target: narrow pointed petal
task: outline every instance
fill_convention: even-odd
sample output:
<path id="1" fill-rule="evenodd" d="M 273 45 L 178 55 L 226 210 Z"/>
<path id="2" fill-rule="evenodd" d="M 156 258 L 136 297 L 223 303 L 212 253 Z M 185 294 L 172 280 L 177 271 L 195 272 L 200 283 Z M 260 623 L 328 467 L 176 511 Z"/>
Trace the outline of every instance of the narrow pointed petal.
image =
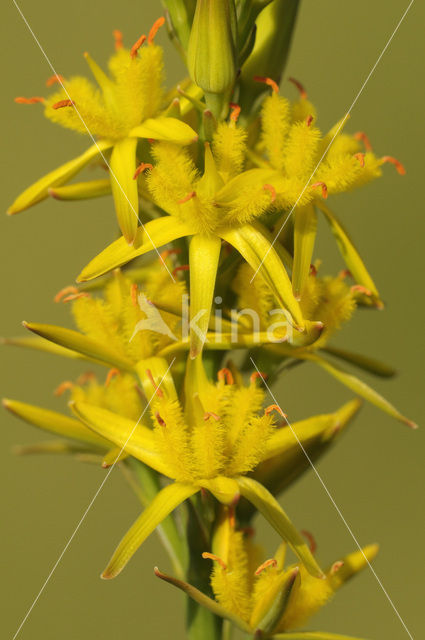
<path id="1" fill-rule="evenodd" d="M 13 447 L 13 453 L 20 456 L 45 454 L 50 455 L 73 455 L 79 458 L 79 456 L 95 456 L 97 463 L 101 460 L 101 456 L 93 454 L 91 448 L 86 445 L 63 441 L 64 440 L 55 440 L 53 441 L 46 441 L 32 444 Z"/>
<path id="2" fill-rule="evenodd" d="M 221 247 L 221 240 L 215 236 L 205 236 L 198 234 L 191 239 L 189 253 L 190 275 L 190 355 L 192 359 L 201 353 L 205 341 L 209 323 L 214 292 L 217 270 Z"/>
<path id="3" fill-rule="evenodd" d="M 365 265 L 357 250 L 341 224 L 332 212 L 321 202 L 316 204 L 324 214 L 336 239 L 341 254 L 348 268 L 356 282 L 364 287 L 371 292 L 371 301 L 377 307 L 382 308 L 383 304 L 380 298 L 379 293 L 375 284 L 367 270 Z"/>
<path id="4" fill-rule="evenodd" d="M 101 466 L 104 468 L 108 468 L 127 458 L 129 455 L 127 451 L 121 447 L 114 447 L 109 450 L 105 455 L 102 460 Z"/>
<path id="5" fill-rule="evenodd" d="M 310 632 L 300 632 L 277 634 L 273 635 L 273 640 L 364 640 L 360 638 L 332 633 L 322 632 Z"/>
<path id="6" fill-rule="evenodd" d="M 219 604 L 188 583 L 163 573 L 159 571 L 159 569 L 155 568 L 155 575 L 166 582 L 176 587 L 184 592 L 196 602 L 207 609 L 212 613 L 217 616 L 230 621 L 243 631 L 248 632 L 250 631 L 249 626 L 240 618 L 225 609 Z"/>
<path id="7" fill-rule="evenodd" d="M 295 209 L 294 237 L 294 256 L 292 278 L 293 293 L 298 300 L 301 295 L 309 274 L 313 253 L 317 229 L 317 215 L 313 205 L 309 205 Z"/>
<path id="8" fill-rule="evenodd" d="M 220 502 L 225 505 L 235 505 L 239 499 L 240 494 L 238 482 L 232 478 L 221 476 L 212 479 L 200 480 L 199 483 L 202 487 L 210 491 L 216 498 Z"/>
<path id="9" fill-rule="evenodd" d="M 189 226 L 170 216 L 165 216 L 149 222 L 142 227 L 138 228 L 133 244 L 130 246 L 123 236 L 108 246 L 85 267 L 78 278 L 78 282 L 82 282 L 93 279 L 110 271 L 115 268 L 125 264 L 137 257 L 159 248 L 177 239 L 194 234 L 194 230 Z"/>
<path id="10" fill-rule="evenodd" d="M 303 563 L 311 575 L 319 578 L 323 578 L 324 574 L 317 563 L 304 539 L 294 526 L 276 500 L 268 490 L 259 483 L 252 479 L 247 477 L 238 477 L 237 480 L 241 494 L 258 509 L 273 527 L 291 547 L 295 553 Z"/>
<path id="11" fill-rule="evenodd" d="M 198 486 L 176 483 L 167 486 L 158 493 L 151 503 L 142 513 L 129 530 L 121 541 L 101 577 L 104 579 L 110 579 L 116 577 L 123 569 L 137 550 L 146 539 L 163 520 L 178 506 L 188 498 L 195 494 L 199 490 Z"/>
<path id="12" fill-rule="evenodd" d="M 221 237 L 235 247 L 244 258 L 257 273 L 257 277 L 261 275 L 272 291 L 281 305 L 289 311 L 297 328 L 301 330 L 304 328 L 304 321 L 300 307 L 293 294 L 290 280 L 283 264 L 276 251 L 264 234 L 261 228 L 257 225 L 243 225 L 238 229 L 220 231 Z"/>
<path id="13" fill-rule="evenodd" d="M 162 141 L 167 141 L 182 145 L 187 145 L 197 141 L 198 137 L 197 133 L 187 124 L 175 118 L 163 116 L 146 120 L 140 125 L 130 131 L 130 135 L 136 137 L 152 139 Z"/>
<path id="14" fill-rule="evenodd" d="M 327 353 L 377 376 L 386 378 L 394 376 L 397 372 L 394 368 L 380 361 L 365 355 L 356 353 L 331 346 L 327 346 L 322 349 Z"/>
<path id="15" fill-rule="evenodd" d="M 110 176 L 112 193 L 114 200 L 115 208 L 119 226 L 124 237 L 130 245 L 134 240 L 139 222 L 138 214 L 139 205 L 137 181 L 133 179 L 136 168 L 136 155 L 137 139 L 133 138 L 125 138 L 115 144 L 111 155 L 110 164 Z"/>
<path id="16" fill-rule="evenodd" d="M 71 410 L 73 411 L 74 415 L 91 429 L 119 447 L 120 452 L 123 448 L 125 452 L 135 457 L 156 470 L 167 475 L 167 470 L 161 460 L 159 455 L 155 452 L 155 443 L 152 431 L 145 426 L 141 424 L 105 409 L 83 402 L 70 403 Z"/>
<path id="17" fill-rule="evenodd" d="M 59 345 L 39 336 L 24 336 L 26 337 L 6 338 L 2 339 L 3 344 L 22 347 L 57 355 L 73 359 L 94 360 L 89 358 L 88 358 L 77 352 Z"/>
<path id="18" fill-rule="evenodd" d="M 133 367 L 132 363 L 121 356 L 104 344 L 86 336 L 76 331 L 61 327 L 45 324 L 24 322 L 23 325 L 28 329 L 34 333 L 61 346 L 112 367 L 120 369 L 132 371 Z"/>
<path id="19" fill-rule="evenodd" d="M 51 187 L 47 190 L 50 196 L 58 200 L 67 201 L 71 201 L 95 198 L 111 194 L 111 183 L 109 179 L 101 179 L 97 180 L 77 183 L 60 187 Z"/>
<path id="20" fill-rule="evenodd" d="M 48 197 L 48 189 L 58 187 L 64 184 L 68 181 L 96 157 L 101 152 L 103 152 L 111 147 L 113 143 L 109 141 L 99 141 L 78 157 L 62 165 L 46 175 L 30 186 L 22 193 L 18 197 L 8 210 L 7 212 L 10 216 L 28 208 Z"/>
<path id="21" fill-rule="evenodd" d="M 300 581 L 299 574 L 299 569 L 298 567 L 287 573 L 283 573 L 279 576 L 279 580 L 272 590 L 265 594 L 253 611 L 250 622 L 253 628 L 269 635 L 275 629 L 285 612 L 287 608 L 289 600 L 297 579 Z"/>
<path id="22" fill-rule="evenodd" d="M 362 549 L 349 554 L 342 559 L 343 565 L 331 577 L 333 587 L 335 590 L 341 587 L 349 580 L 362 570 L 366 568 L 375 558 L 379 551 L 379 544 L 371 544 Z"/>
<path id="23" fill-rule="evenodd" d="M 68 438 L 104 448 L 110 448 L 110 442 L 103 437 L 94 433 L 78 420 L 53 411 L 15 400 L 7 399 L 3 399 L 3 406 L 12 413 L 30 424 L 35 426 L 43 430 Z"/>
<path id="24" fill-rule="evenodd" d="M 376 406 L 383 411 L 412 428 L 417 428 L 417 425 L 409 419 L 401 414 L 392 404 L 367 384 L 355 376 L 346 372 L 338 367 L 333 365 L 323 358 L 313 353 L 306 358 L 315 362 L 326 371 L 335 378 L 354 392 Z"/>

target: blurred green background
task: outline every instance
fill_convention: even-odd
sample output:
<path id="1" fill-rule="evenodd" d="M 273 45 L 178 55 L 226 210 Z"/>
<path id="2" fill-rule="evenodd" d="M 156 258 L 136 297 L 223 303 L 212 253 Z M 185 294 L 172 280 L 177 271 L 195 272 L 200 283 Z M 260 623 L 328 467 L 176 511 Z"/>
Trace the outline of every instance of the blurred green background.
<path id="1" fill-rule="evenodd" d="M 423 424 L 423 219 L 419 209 L 423 159 L 423 45 L 424 3 L 416 1 L 353 110 L 349 130 L 366 130 L 378 154 L 391 154 L 403 161 L 408 174 L 401 178 L 389 164 L 382 179 L 358 192 L 336 198 L 332 204 L 349 227 L 388 305 L 384 312 L 360 311 L 336 342 L 393 363 L 401 374 L 387 383 L 364 376 L 412 418 Z M 117 580 L 103 583 L 98 577 L 118 540 L 140 510 L 118 471 L 114 470 L 26 623 L 19 637 L 48 640 L 142 638 L 181 640 L 184 636 L 181 596 L 153 577 L 153 565 L 169 569 L 167 558 L 153 535 Z M 423 637 L 423 566 L 424 562 L 423 461 L 424 430 L 414 432 L 367 405 L 348 434 L 317 468 L 361 545 L 378 541 L 382 547 L 374 568 L 414 638 Z M 104 471 L 59 457 L 16 458 L 11 452 L 13 445 L 40 441 L 45 436 L 3 412 L 2 417 L 1 576 L 0 617 L 3 637 L 11 638 L 104 477 Z M 49 201 L 11 219 L 1 216 L 2 335 L 23 334 L 22 319 L 55 323 L 68 323 L 68 307 L 52 303 L 54 293 L 71 282 L 82 266 L 110 240 L 115 231 L 111 198 L 79 205 Z M 319 126 L 325 130 L 346 112 L 408 4 L 407 0 L 374 1 L 304 0 L 286 73 L 303 81 L 319 111 Z M 4 212 L 19 191 L 40 176 L 87 147 L 87 139 L 55 127 L 44 119 L 39 106 L 15 106 L 13 96 L 43 95 L 51 70 L 13 4 L 9 0 L 2 4 L 3 23 L 2 178 L 1 206 Z M 21 1 L 21 9 L 59 74 L 86 73 L 82 52 L 88 50 L 102 64 L 113 49 L 111 30 L 119 27 L 130 45 L 161 12 L 160 2 L 76 0 L 70 3 Z M 313 621 L 311 627 L 379 640 L 404 640 L 408 635 L 370 570 L 363 572 Z M 61 380 L 76 378 L 80 365 L 38 353 L 2 347 L 1 394 L 61 410 L 64 401 L 53 397 L 53 390 Z M 299 527 L 313 531 L 318 541 L 320 562 L 328 564 L 356 546 L 314 473 L 309 473 L 283 497 L 284 506 Z M 283 378 L 276 393 L 291 419 L 333 409 L 351 396 L 349 392 L 308 364 Z M 317 253 L 331 270 L 342 266 L 328 230 L 322 225 Z M 169 80 L 176 81 L 183 67 L 163 32 L 158 39 L 166 47 Z M 259 521 L 259 535 L 271 553 L 277 538 Z M 281 91 L 294 98 L 294 88 L 284 80 Z"/>

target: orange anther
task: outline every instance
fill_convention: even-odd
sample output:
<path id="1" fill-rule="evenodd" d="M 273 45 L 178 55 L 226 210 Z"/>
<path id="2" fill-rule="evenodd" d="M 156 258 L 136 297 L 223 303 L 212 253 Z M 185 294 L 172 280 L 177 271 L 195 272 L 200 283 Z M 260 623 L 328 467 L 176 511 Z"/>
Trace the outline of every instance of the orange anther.
<path id="1" fill-rule="evenodd" d="M 263 189 L 267 191 L 271 194 L 271 202 L 273 203 L 276 199 L 276 192 L 275 188 L 271 185 L 269 184 L 265 184 L 264 186 L 263 184 Z"/>
<path id="2" fill-rule="evenodd" d="M 262 372 L 256 371 L 251 374 L 250 379 L 251 384 L 252 384 L 259 378 L 262 380 L 266 380 L 268 376 L 264 373 Z"/>
<path id="3" fill-rule="evenodd" d="M 119 30 L 113 30 L 112 34 L 114 39 L 115 50 L 119 50 L 123 48 L 123 35 L 121 31 Z"/>
<path id="4" fill-rule="evenodd" d="M 94 372 L 90 371 L 86 372 L 85 372 L 78 377 L 76 381 L 77 385 L 83 385 L 92 380 L 96 381 L 96 376 Z"/>
<path id="5" fill-rule="evenodd" d="M 66 81 L 65 80 L 63 76 L 59 74 L 54 74 L 48 78 L 46 82 L 46 86 L 49 87 L 55 84 L 62 84 Z"/>
<path id="6" fill-rule="evenodd" d="M 361 167 L 363 168 L 365 165 L 365 154 L 361 152 L 354 154 L 354 156 L 359 162 Z"/>
<path id="7" fill-rule="evenodd" d="M 61 108 L 74 106 L 75 103 L 72 100 L 68 99 L 63 99 L 65 100 L 61 100 L 52 105 L 52 108 L 56 110 Z"/>
<path id="8" fill-rule="evenodd" d="M 354 138 L 359 141 L 363 142 L 364 146 L 367 151 L 372 151 L 372 146 L 368 137 L 364 132 L 358 132 L 354 134 Z"/>
<path id="9" fill-rule="evenodd" d="M 164 397 L 163 391 L 157 386 L 150 369 L 148 369 L 147 368 L 146 373 L 148 377 L 155 389 L 155 392 L 158 397 Z"/>
<path id="10" fill-rule="evenodd" d="M 117 368 L 113 368 L 111 369 L 110 369 L 107 375 L 105 382 L 105 387 L 108 387 L 110 383 L 113 378 L 120 374 L 120 372 Z"/>
<path id="11" fill-rule="evenodd" d="M 137 168 L 133 176 L 134 181 L 143 171 L 144 171 L 148 169 L 151 170 L 153 169 L 153 165 L 149 163 L 146 163 L 142 162 Z"/>
<path id="12" fill-rule="evenodd" d="M 383 163 L 390 163 L 394 165 L 397 171 L 400 175 L 404 175 L 406 174 L 406 170 L 402 163 L 395 158 L 391 156 L 385 156 L 381 159 Z"/>
<path id="13" fill-rule="evenodd" d="M 229 517 L 229 524 L 232 530 L 234 530 L 236 525 L 235 508 L 236 507 L 233 506 L 229 507 L 228 515 Z"/>
<path id="14" fill-rule="evenodd" d="M 316 277 L 318 272 L 316 266 L 312 264 L 310 264 L 310 269 L 309 274 L 314 277 Z"/>
<path id="15" fill-rule="evenodd" d="M 219 370 L 217 375 L 218 377 L 218 381 L 222 382 L 222 381 L 226 380 L 227 384 L 232 385 L 234 384 L 234 379 L 230 369 L 226 368 L 221 368 L 223 369 Z"/>
<path id="16" fill-rule="evenodd" d="M 62 300 L 63 303 L 74 301 L 81 298 L 90 298 L 90 294 L 86 292 L 81 292 L 73 294 L 64 297 Z"/>
<path id="17" fill-rule="evenodd" d="M 79 291 L 77 287 L 73 286 L 68 286 L 63 288 L 55 295 L 54 300 L 55 303 L 59 303 L 62 299 L 65 296 L 69 294 L 77 294 Z"/>
<path id="18" fill-rule="evenodd" d="M 197 196 L 196 191 L 192 191 L 187 195 L 185 197 L 178 201 L 178 204 L 183 204 L 189 201 L 193 198 Z"/>
<path id="19" fill-rule="evenodd" d="M 253 77 L 254 81 L 261 82 L 266 84 L 272 88 L 273 92 L 274 92 L 278 94 L 279 92 L 279 87 L 277 83 L 272 79 L 268 77 L 256 76 Z"/>
<path id="20" fill-rule="evenodd" d="M 304 535 L 307 539 L 309 543 L 309 547 L 312 554 L 316 553 L 317 548 L 317 544 L 315 539 L 312 533 L 306 530 L 301 530 L 302 535 Z"/>
<path id="21" fill-rule="evenodd" d="M 241 108 L 238 104 L 234 103 L 230 103 L 229 105 L 231 109 L 230 118 L 231 121 L 236 123 L 240 114 L 241 110 Z"/>
<path id="22" fill-rule="evenodd" d="M 130 53 L 131 58 L 134 59 L 136 56 L 139 49 L 143 44 L 146 40 L 146 35 L 142 34 L 140 37 L 134 44 L 131 48 Z"/>
<path id="23" fill-rule="evenodd" d="M 332 566 L 330 570 L 330 574 L 333 575 L 339 571 L 342 567 L 344 564 L 344 562 L 342 561 L 336 561 Z"/>
<path id="24" fill-rule="evenodd" d="M 255 574 L 257 576 L 261 574 L 265 569 L 271 566 L 276 567 L 277 565 L 277 560 L 274 558 L 272 558 L 267 560 L 263 563 L 256 569 Z"/>
<path id="25" fill-rule="evenodd" d="M 204 421 L 207 421 L 210 417 L 214 419 L 215 421 L 219 421 L 220 420 L 220 416 L 213 412 L 206 412 L 204 415 Z"/>
<path id="26" fill-rule="evenodd" d="M 202 554 L 202 558 L 207 559 L 209 559 L 215 561 L 225 570 L 227 569 L 227 565 L 225 564 L 223 560 L 214 554 L 207 552 L 203 552 Z"/>
<path id="27" fill-rule="evenodd" d="M 73 382 L 69 381 L 64 381 L 55 389 L 54 394 L 56 396 L 61 396 L 66 390 L 70 390 L 75 386 Z"/>
<path id="28" fill-rule="evenodd" d="M 350 291 L 353 293 L 357 292 L 362 293 L 367 296 L 372 296 L 372 292 L 368 289 L 362 285 L 358 284 L 351 286 Z"/>
<path id="29" fill-rule="evenodd" d="M 36 96 L 37 97 L 32 97 L 28 98 L 24 97 L 18 97 L 14 98 L 15 103 L 22 104 L 27 104 L 44 103 L 45 100 L 44 97 L 40 97 Z"/>
<path id="30" fill-rule="evenodd" d="M 274 404 L 272 404 L 265 409 L 265 415 L 268 415 L 274 411 L 277 411 L 283 418 L 287 418 L 287 414 L 285 414 L 279 406 L 280 405 Z"/>
<path id="31" fill-rule="evenodd" d="M 322 196 L 325 200 L 328 196 L 328 192 L 327 185 L 323 182 L 316 182 L 310 187 L 313 189 L 319 187 L 321 187 L 322 192 Z"/>
<path id="32" fill-rule="evenodd" d="M 174 277 L 178 273 L 182 271 L 189 271 L 190 268 L 189 265 L 178 265 L 173 269 L 172 274 Z"/>
<path id="33" fill-rule="evenodd" d="M 352 277 L 352 276 L 351 272 L 347 269 L 344 269 L 339 272 L 338 276 L 340 279 L 344 279 L 348 277 Z"/>
<path id="34" fill-rule="evenodd" d="M 302 99 L 307 99 L 307 93 L 303 85 L 293 77 L 289 77 L 288 80 L 297 88 L 300 93 L 301 100 Z"/>
<path id="35" fill-rule="evenodd" d="M 137 306 L 137 297 L 138 287 L 137 283 L 133 283 L 130 288 L 130 293 L 131 299 L 133 306 Z"/>
<path id="36" fill-rule="evenodd" d="M 166 19 L 162 16 L 156 20 L 153 25 L 149 32 L 148 39 L 148 44 L 152 46 L 155 37 L 160 27 L 164 25 Z"/>
<path id="37" fill-rule="evenodd" d="M 312 123 L 314 118 L 313 117 L 312 115 L 309 115 L 306 120 L 306 123 L 308 127 L 310 127 Z"/>
<path id="38" fill-rule="evenodd" d="M 159 412 L 156 412 L 155 415 L 155 417 L 158 423 L 161 427 L 166 427 L 166 424 L 162 417 L 160 416 Z"/>
<path id="39" fill-rule="evenodd" d="M 173 249 L 167 249 L 161 252 L 160 255 L 161 260 L 166 260 L 169 256 L 173 255 L 177 255 L 181 253 L 181 249 L 177 248 Z"/>

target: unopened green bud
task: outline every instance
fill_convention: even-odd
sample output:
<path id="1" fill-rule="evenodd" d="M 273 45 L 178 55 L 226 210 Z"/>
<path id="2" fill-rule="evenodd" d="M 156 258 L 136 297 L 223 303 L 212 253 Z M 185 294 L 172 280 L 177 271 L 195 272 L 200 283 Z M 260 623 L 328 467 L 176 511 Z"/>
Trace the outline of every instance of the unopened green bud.
<path id="1" fill-rule="evenodd" d="M 188 67 L 192 80 L 208 94 L 222 94 L 226 92 L 233 86 L 236 76 L 236 16 L 234 0 L 197 0 L 196 8 L 188 48 Z"/>

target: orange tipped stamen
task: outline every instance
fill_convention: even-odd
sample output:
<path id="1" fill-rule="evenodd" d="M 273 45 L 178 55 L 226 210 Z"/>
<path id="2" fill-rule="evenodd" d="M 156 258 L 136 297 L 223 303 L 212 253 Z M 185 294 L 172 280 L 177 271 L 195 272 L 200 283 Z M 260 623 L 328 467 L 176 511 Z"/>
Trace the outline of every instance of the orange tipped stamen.
<path id="1" fill-rule="evenodd" d="M 264 184 L 266 185 L 263 185 L 263 189 L 271 194 L 271 202 L 273 203 L 276 199 L 276 192 L 275 188 L 272 185 L 268 184 Z"/>
<path id="2" fill-rule="evenodd" d="M 207 552 L 203 552 L 202 554 L 202 558 L 207 559 L 209 559 L 215 561 L 225 570 L 227 569 L 227 565 L 225 564 L 223 560 L 214 554 Z"/>
<path id="3" fill-rule="evenodd" d="M 179 199 L 178 204 L 183 204 L 189 201 L 193 198 L 196 197 L 196 193 L 197 192 L 193 191 L 186 196 L 180 200 Z"/>
<path id="4" fill-rule="evenodd" d="M 363 132 L 358 132 L 354 134 L 354 138 L 357 140 L 361 141 L 364 145 L 366 151 L 372 151 L 372 146 L 370 140 L 367 135 Z"/>
<path id="5" fill-rule="evenodd" d="M 123 48 L 123 35 L 121 31 L 119 30 L 113 30 L 112 34 L 113 34 L 115 49 L 117 51 Z"/>
<path id="6" fill-rule="evenodd" d="M 139 49 L 143 44 L 146 40 L 146 35 L 142 34 L 140 37 L 134 44 L 131 48 L 130 53 L 131 58 L 134 59 L 136 56 Z"/>
<path id="7" fill-rule="evenodd" d="M 231 109 L 230 118 L 232 122 L 236 123 L 240 114 L 241 110 L 241 108 L 238 104 L 234 103 L 230 103 L 229 105 Z"/>
<path id="8" fill-rule="evenodd" d="M 62 299 L 65 296 L 69 294 L 76 294 L 79 292 L 76 286 L 68 286 L 63 288 L 55 295 L 54 300 L 55 303 L 59 303 Z"/>
<path id="9" fill-rule="evenodd" d="M 347 269 L 343 269 L 345 270 L 341 270 L 338 275 L 338 278 L 343 279 L 347 278 L 348 277 L 352 277 L 352 276 L 351 272 Z"/>
<path id="10" fill-rule="evenodd" d="M 63 99 L 65 100 L 61 100 L 52 105 L 52 108 L 56 110 L 62 108 L 66 107 L 70 107 L 74 106 L 75 103 L 72 100 L 68 99 Z"/>
<path id="11" fill-rule="evenodd" d="M 359 162 L 361 167 L 363 168 L 365 165 L 365 154 L 361 152 L 359 153 L 354 154 L 354 156 Z"/>
<path id="12" fill-rule="evenodd" d="M 315 265 L 311 264 L 310 265 L 310 269 L 309 273 L 311 276 L 316 277 L 318 272 L 318 271 Z"/>
<path id="13" fill-rule="evenodd" d="M 130 288 L 130 293 L 131 299 L 133 306 L 137 306 L 137 297 L 138 287 L 137 283 L 133 283 Z"/>
<path id="14" fill-rule="evenodd" d="M 219 382 L 224 382 L 222 381 L 226 380 L 227 384 L 232 385 L 234 384 L 234 379 L 230 369 L 226 368 L 222 368 L 222 369 L 218 371 L 217 377 Z"/>
<path id="15" fill-rule="evenodd" d="M 70 390 L 75 386 L 73 382 L 69 381 L 63 381 L 54 391 L 54 395 L 57 396 L 61 396 L 66 390 Z"/>
<path id="16" fill-rule="evenodd" d="M 143 172 L 148 169 L 148 170 L 152 170 L 153 169 L 153 165 L 149 163 L 146 163 L 142 162 L 137 168 L 133 176 L 134 181 L 142 172 Z"/>
<path id="17" fill-rule="evenodd" d="M 213 412 L 206 412 L 203 417 L 204 421 L 207 421 L 210 417 L 214 419 L 214 420 L 218 422 L 220 420 L 220 416 Z"/>
<path id="18" fill-rule="evenodd" d="M 267 374 L 266 374 L 262 372 L 256 371 L 252 373 L 250 377 L 250 383 L 253 384 L 259 377 L 261 380 L 265 380 L 268 378 Z"/>
<path id="19" fill-rule="evenodd" d="M 114 368 L 112 368 L 108 373 L 105 382 L 105 387 L 108 387 L 112 379 L 118 375 L 120 375 L 120 371 L 118 369 Z"/>
<path id="20" fill-rule="evenodd" d="M 274 411 L 278 412 L 283 418 L 287 418 L 287 414 L 284 413 L 280 407 L 276 404 L 272 404 L 265 409 L 265 415 L 269 415 Z"/>
<path id="21" fill-rule="evenodd" d="M 81 298 L 90 298 L 90 294 L 86 292 L 81 292 L 73 294 L 64 297 L 62 300 L 63 303 L 74 301 Z"/>
<path id="22" fill-rule="evenodd" d="M 406 174 L 406 170 L 402 163 L 395 158 L 391 156 L 385 156 L 380 160 L 384 163 L 390 163 L 394 165 L 397 171 L 400 175 L 404 175 Z"/>
<path id="23" fill-rule="evenodd" d="M 299 81 L 292 77 L 287 78 L 298 90 L 300 94 L 300 98 L 303 99 L 307 99 L 307 92 L 306 92 L 304 87 Z"/>
<path id="24" fill-rule="evenodd" d="M 316 552 L 317 548 L 317 544 L 315 539 L 311 532 L 310 532 L 306 530 L 301 530 L 302 535 L 303 535 L 307 538 L 309 545 L 310 550 L 313 555 Z"/>
<path id="25" fill-rule="evenodd" d="M 310 127 L 312 123 L 314 118 L 313 117 L 312 115 L 309 115 L 306 120 L 306 123 L 308 127 Z"/>
<path id="26" fill-rule="evenodd" d="M 155 417 L 158 423 L 161 427 L 166 427 L 166 424 L 162 417 L 160 416 L 159 412 L 156 412 L 155 415 Z"/>
<path id="27" fill-rule="evenodd" d="M 277 560 L 274 558 L 272 558 L 267 560 L 258 567 L 255 572 L 255 575 L 258 576 L 267 568 L 271 566 L 276 567 L 277 565 Z"/>
<path id="28" fill-rule="evenodd" d="M 358 284 L 351 286 L 350 291 L 353 293 L 357 292 L 362 293 L 367 296 L 372 296 L 372 292 L 368 289 L 362 285 Z"/>
<path id="29" fill-rule="evenodd" d="M 342 567 L 344 564 L 344 562 L 342 561 L 336 561 L 332 566 L 330 570 L 330 574 L 333 575 L 339 571 Z"/>
<path id="30" fill-rule="evenodd" d="M 62 84 L 66 81 L 65 80 L 63 76 L 59 74 L 55 74 L 51 76 L 46 80 L 46 86 L 49 87 L 55 84 Z"/>
<path id="31" fill-rule="evenodd" d="M 82 374 L 78 377 L 76 381 L 77 385 L 83 385 L 90 381 L 91 380 L 96 380 L 96 376 L 93 372 L 89 371 Z"/>
<path id="32" fill-rule="evenodd" d="M 45 102 L 45 98 L 36 96 L 37 97 L 32 97 L 28 98 L 24 97 L 18 97 L 14 98 L 15 103 L 22 104 L 30 104 L 43 103 Z"/>
<path id="33" fill-rule="evenodd" d="M 177 255 L 181 253 L 181 249 L 177 248 L 173 249 L 167 249 L 163 251 L 160 253 L 160 257 L 162 261 L 166 260 L 169 256 L 173 255 Z"/>
<path id="34" fill-rule="evenodd" d="M 179 265 L 173 269 L 172 274 L 174 276 L 175 276 L 180 272 L 185 271 L 189 271 L 190 268 L 189 265 Z"/>
<path id="35" fill-rule="evenodd" d="M 253 77 L 254 81 L 264 83 L 271 87 L 274 93 L 279 93 L 279 87 L 277 83 L 272 79 L 268 77 L 256 76 Z"/>
<path id="36" fill-rule="evenodd" d="M 163 391 L 158 387 L 154 379 L 151 371 L 149 370 L 151 369 L 147 369 L 146 372 L 146 373 L 148 377 L 155 389 L 155 394 L 159 397 L 164 397 Z"/>
<path id="37" fill-rule="evenodd" d="M 313 189 L 319 187 L 321 187 L 322 193 L 322 197 L 323 199 L 327 199 L 328 195 L 328 191 L 327 186 L 324 182 L 316 182 L 310 187 Z"/>
<path id="38" fill-rule="evenodd" d="M 159 28 L 163 26 L 165 22 L 165 18 L 162 16 L 156 20 L 153 25 L 150 31 L 149 30 L 148 40 L 148 44 L 152 46 L 155 37 L 159 29 Z"/>

